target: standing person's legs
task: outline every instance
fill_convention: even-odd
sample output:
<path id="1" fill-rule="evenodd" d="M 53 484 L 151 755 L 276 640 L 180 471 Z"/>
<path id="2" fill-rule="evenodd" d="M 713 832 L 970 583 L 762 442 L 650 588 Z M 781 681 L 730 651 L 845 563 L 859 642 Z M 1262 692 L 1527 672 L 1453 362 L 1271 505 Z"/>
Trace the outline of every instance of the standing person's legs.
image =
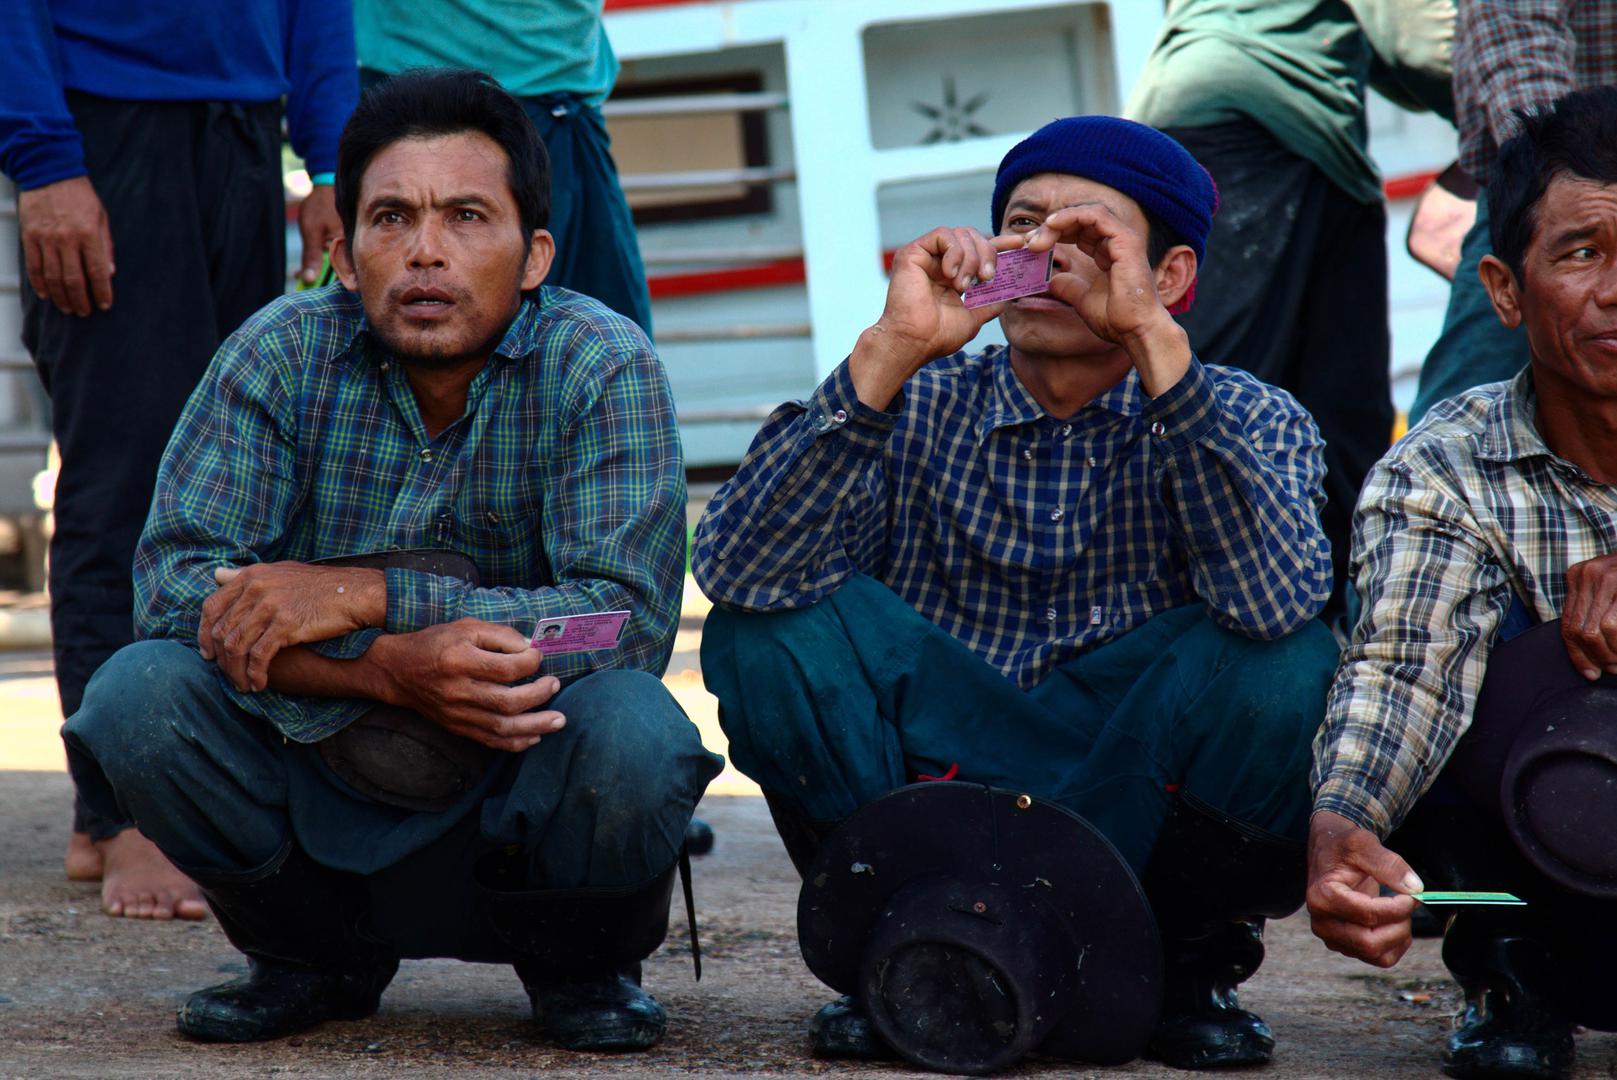
<path id="1" fill-rule="evenodd" d="M 563 287 L 594 298 L 636 322 L 650 338 L 652 331 L 650 299 L 636 232 L 610 151 L 610 141 L 600 111 L 568 93 L 521 99 L 547 149 L 551 165 L 551 230 L 556 242 L 556 256 L 545 284 Z"/>
<path id="2" fill-rule="evenodd" d="M 75 94 L 68 99 L 84 141 L 90 177 L 108 213 L 116 266 L 113 308 L 81 320 L 24 291 L 24 338 L 52 400 L 53 430 L 63 459 L 56 489 L 50 577 L 56 669 L 64 716 L 74 714 L 93 671 L 132 636 L 131 559 L 148 508 L 157 464 L 179 412 L 228 327 L 221 317 L 242 317 L 278 293 L 285 270 L 279 211 L 278 126 L 273 115 L 233 106 L 117 102 Z M 103 903 L 110 912 L 133 915 L 203 914 L 194 889 L 122 822 L 100 819 L 77 802 L 70 873 L 103 879 Z M 208 109 L 234 109 L 250 122 L 210 120 Z"/>
<path id="3" fill-rule="evenodd" d="M 1289 152 L 1257 124 L 1239 123 L 1169 130 L 1212 175 L 1221 195 L 1191 311 L 1178 316 L 1202 362 L 1235 366 L 1292 393 L 1314 417 L 1325 440 L 1327 502 L 1320 521 L 1333 550 L 1333 612 L 1343 599 L 1353 511 L 1364 476 L 1390 443 L 1394 415 L 1390 393 L 1384 210 L 1353 202 L 1310 163 Z"/>
<path id="4" fill-rule="evenodd" d="M 1409 414 L 1410 426 L 1416 424 L 1437 402 L 1481 384 L 1510 379 L 1526 365 L 1529 353 L 1523 328 L 1508 329 L 1500 322 L 1477 271 L 1482 257 L 1492 252 L 1486 191 L 1478 193 L 1476 219 L 1462 242 L 1461 258 L 1456 270 L 1440 336 L 1432 346 L 1421 369 L 1417 394 Z"/>

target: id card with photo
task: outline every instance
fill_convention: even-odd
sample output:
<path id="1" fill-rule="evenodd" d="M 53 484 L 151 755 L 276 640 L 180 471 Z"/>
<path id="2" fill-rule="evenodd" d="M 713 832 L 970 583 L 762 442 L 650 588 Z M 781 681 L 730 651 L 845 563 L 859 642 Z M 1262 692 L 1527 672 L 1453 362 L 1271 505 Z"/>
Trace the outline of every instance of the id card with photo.
<path id="1" fill-rule="evenodd" d="M 530 644 L 546 655 L 555 655 L 611 649 L 618 644 L 623 628 L 631 613 L 627 611 L 581 614 L 543 619 L 538 622 Z"/>
<path id="2" fill-rule="evenodd" d="M 973 308 L 1045 292 L 1051 276 L 1053 257 L 1052 251 L 1034 252 L 1023 248 L 997 253 L 994 279 L 966 289 L 962 294 L 963 306 Z"/>

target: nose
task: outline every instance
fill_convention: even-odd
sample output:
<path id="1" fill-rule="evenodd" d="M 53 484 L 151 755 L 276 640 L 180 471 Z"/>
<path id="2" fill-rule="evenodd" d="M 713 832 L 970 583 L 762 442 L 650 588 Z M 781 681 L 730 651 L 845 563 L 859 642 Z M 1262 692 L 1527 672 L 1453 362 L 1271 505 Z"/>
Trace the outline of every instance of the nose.
<path id="1" fill-rule="evenodd" d="M 1056 243 L 1051 250 L 1053 259 L 1052 268 L 1052 273 L 1068 272 L 1072 269 L 1074 256 L 1077 249 L 1075 245 L 1064 243 Z"/>
<path id="2" fill-rule="evenodd" d="M 412 231 L 410 244 L 407 254 L 407 265 L 412 269 L 443 267 L 445 263 L 445 254 L 440 224 L 431 220 L 424 220 Z"/>

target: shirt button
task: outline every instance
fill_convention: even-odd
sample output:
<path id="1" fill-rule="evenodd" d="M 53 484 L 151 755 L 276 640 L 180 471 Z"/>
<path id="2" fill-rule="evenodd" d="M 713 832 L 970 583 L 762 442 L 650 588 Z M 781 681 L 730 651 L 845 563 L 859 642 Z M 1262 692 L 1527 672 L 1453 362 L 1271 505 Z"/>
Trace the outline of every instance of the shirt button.
<path id="1" fill-rule="evenodd" d="M 1063 436 L 1067 436 L 1071 434 L 1072 428 L 1072 424 L 1064 424 L 1060 429 L 1060 434 Z"/>
<path id="2" fill-rule="evenodd" d="M 1045 621 L 1052 624 L 1056 622 L 1058 617 L 1058 612 L 1053 606 L 1047 608 L 1045 612 Z"/>
<path id="3" fill-rule="evenodd" d="M 1026 460 L 1032 460 L 1034 455 L 1032 448 L 1025 448 L 1022 452 L 1022 457 Z"/>
<path id="4" fill-rule="evenodd" d="M 1052 522 L 1058 522 L 1062 520 L 1064 516 L 1064 510 L 1059 507 L 1050 509 L 1049 517 Z"/>
<path id="5" fill-rule="evenodd" d="M 390 362 L 386 361 L 382 361 L 379 366 L 381 371 L 385 372 L 390 369 Z"/>
<path id="6" fill-rule="evenodd" d="M 1098 461 L 1095 456 L 1092 455 L 1087 458 L 1087 463 L 1088 467 L 1093 468 L 1097 467 Z"/>
<path id="7" fill-rule="evenodd" d="M 431 448 L 424 448 L 419 451 L 419 458 L 424 462 L 431 462 L 433 455 Z"/>
<path id="8" fill-rule="evenodd" d="M 839 425 L 847 423 L 848 415 L 845 410 L 837 409 L 831 418 Z"/>
<path id="9" fill-rule="evenodd" d="M 1161 421 L 1155 421 L 1150 426 L 1150 433 L 1154 436 L 1161 437 L 1166 434 L 1166 427 Z"/>

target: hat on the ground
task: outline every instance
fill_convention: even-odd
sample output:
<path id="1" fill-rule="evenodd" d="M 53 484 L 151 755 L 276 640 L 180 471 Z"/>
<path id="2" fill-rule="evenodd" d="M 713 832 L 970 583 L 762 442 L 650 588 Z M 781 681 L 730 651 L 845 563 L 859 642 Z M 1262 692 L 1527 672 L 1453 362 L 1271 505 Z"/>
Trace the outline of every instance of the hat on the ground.
<path id="1" fill-rule="evenodd" d="M 1506 830 L 1528 862 L 1555 883 L 1577 894 L 1610 899 L 1617 898 L 1617 677 L 1605 676 L 1593 683 L 1581 677 L 1567 656 L 1558 620 L 1535 627 L 1495 650 L 1475 707 L 1471 728 L 1454 755 L 1472 797 L 1487 805 L 1497 800 Z"/>
<path id="2" fill-rule="evenodd" d="M 1199 266 L 1205 259 L 1206 242 L 1218 204 L 1218 193 L 1209 173 L 1184 147 L 1167 134 L 1140 123 L 1113 116 L 1094 115 L 1062 118 L 1048 123 L 1012 148 L 999 165 L 991 205 L 993 233 L 999 231 L 1010 194 L 1021 181 L 1044 172 L 1084 177 L 1122 192 L 1171 229 L 1194 251 Z"/>
<path id="3" fill-rule="evenodd" d="M 1163 956 L 1152 912 L 1129 867 L 1105 838 L 1076 814 L 1056 804 L 1025 795 L 959 782 L 932 782 L 901 788 L 865 806 L 827 838 L 803 884 L 798 913 L 800 945 L 809 969 L 830 986 L 859 1000 L 878 1032 L 904 1057 L 923 1068 L 979 1074 L 1003 1069 L 1034 1050 L 1100 1064 L 1120 1064 L 1139 1056 L 1160 1016 Z"/>

